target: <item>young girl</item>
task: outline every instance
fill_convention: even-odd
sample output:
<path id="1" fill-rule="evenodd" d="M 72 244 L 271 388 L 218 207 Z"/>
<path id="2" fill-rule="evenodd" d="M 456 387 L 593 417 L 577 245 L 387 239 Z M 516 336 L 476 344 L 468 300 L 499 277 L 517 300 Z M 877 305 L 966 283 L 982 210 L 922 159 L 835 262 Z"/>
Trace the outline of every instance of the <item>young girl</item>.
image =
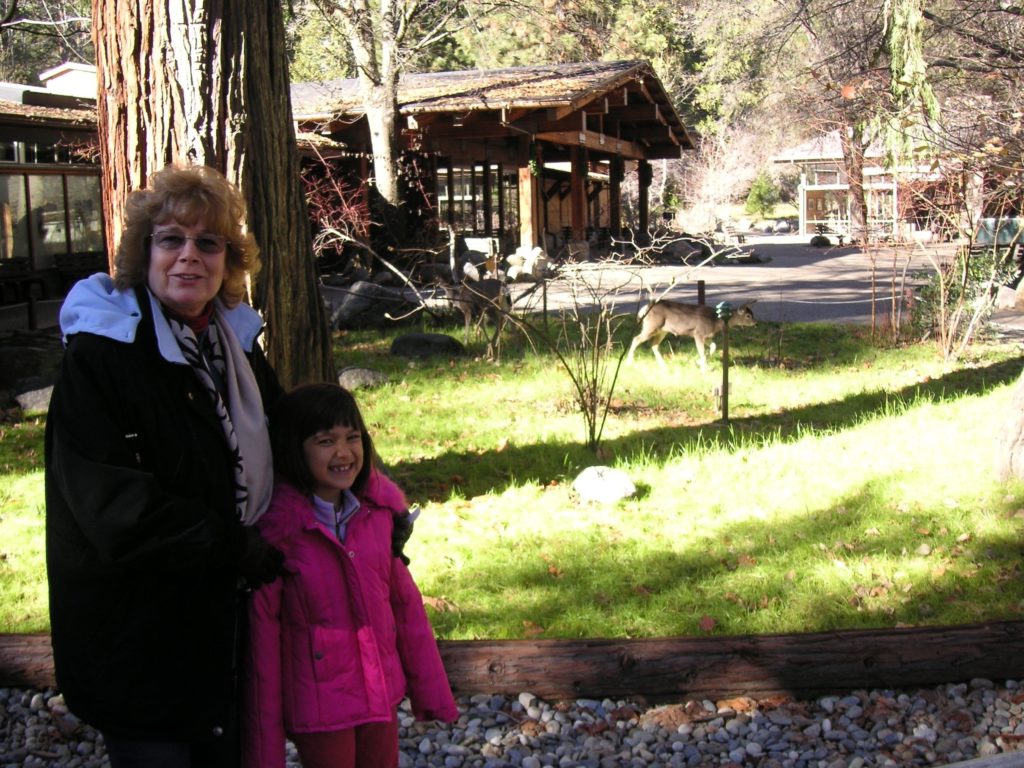
<path id="1" fill-rule="evenodd" d="M 286 575 L 254 593 L 251 605 L 243 765 L 247 768 L 284 768 L 286 735 L 296 744 L 304 768 L 394 768 L 398 762 L 397 706 L 408 694 L 416 719 L 454 721 L 458 713 L 420 594 L 406 566 L 392 551 L 393 518 L 408 507 L 401 491 L 375 467 L 372 442 L 352 394 L 337 385 L 317 384 L 300 387 L 283 397 L 269 415 L 276 483 L 270 507 L 258 524 L 265 538 L 284 553 Z"/>

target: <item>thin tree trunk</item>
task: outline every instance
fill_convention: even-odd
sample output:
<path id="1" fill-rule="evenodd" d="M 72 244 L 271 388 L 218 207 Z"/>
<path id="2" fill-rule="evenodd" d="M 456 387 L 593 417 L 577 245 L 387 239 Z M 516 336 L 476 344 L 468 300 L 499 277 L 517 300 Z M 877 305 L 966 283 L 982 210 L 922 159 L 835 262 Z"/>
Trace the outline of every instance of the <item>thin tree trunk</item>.
<path id="1" fill-rule="evenodd" d="M 372 199 L 375 220 L 378 224 L 378 247 L 387 250 L 405 240 L 404 210 L 401 204 L 401 188 L 398 171 L 397 148 L 397 131 L 398 109 L 395 88 L 384 85 L 375 85 L 365 81 L 362 85 L 373 156 L 374 184 L 375 195 Z"/>
<path id="2" fill-rule="evenodd" d="M 864 138 L 863 127 L 856 123 L 848 128 L 840 128 L 844 165 L 847 177 L 849 200 L 850 222 L 850 235 L 852 240 L 862 243 L 867 243 L 866 202 L 864 188 Z"/>
<path id="3" fill-rule="evenodd" d="M 102 183 L 108 243 L 117 244 L 128 192 L 141 187 L 152 173 L 172 162 L 206 164 L 219 169 L 243 190 L 249 206 L 249 224 L 261 249 L 264 270 L 257 283 L 254 303 L 268 322 L 267 353 L 286 387 L 304 380 L 323 380 L 333 376 L 330 345 L 323 308 L 316 291 L 310 232 L 300 189 L 291 116 L 281 8 L 276 0 L 93 0 L 94 31 L 98 70 L 98 121 L 103 169 Z"/>

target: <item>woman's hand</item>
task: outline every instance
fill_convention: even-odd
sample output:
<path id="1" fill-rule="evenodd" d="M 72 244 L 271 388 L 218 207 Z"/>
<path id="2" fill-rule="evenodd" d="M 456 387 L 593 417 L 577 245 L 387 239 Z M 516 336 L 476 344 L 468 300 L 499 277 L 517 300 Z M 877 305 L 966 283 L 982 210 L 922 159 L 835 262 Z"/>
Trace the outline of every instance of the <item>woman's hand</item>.
<path id="1" fill-rule="evenodd" d="M 270 583 L 285 573 L 284 563 L 285 559 L 284 555 L 261 536 L 258 530 L 252 527 L 239 527 L 234 537 L 233 547 L 236 557 L 236 565 L 239 572 L 249 587 L 254 588 Z"/>

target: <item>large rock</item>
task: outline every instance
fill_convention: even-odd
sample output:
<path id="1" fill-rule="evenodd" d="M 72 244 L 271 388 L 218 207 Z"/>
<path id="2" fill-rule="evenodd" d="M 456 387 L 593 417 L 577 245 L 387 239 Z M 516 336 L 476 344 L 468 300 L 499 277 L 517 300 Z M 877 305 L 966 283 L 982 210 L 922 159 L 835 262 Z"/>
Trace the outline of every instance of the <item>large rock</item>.
<path id="1" fill-rule="evenodd" d="M 13 334 L 0 343 L 0 409 L 17 405 L 22 408 L 19 396 L 40 390 L 45 390 L 54 383 L 64 353 L 57 330 Z M 30 399 L 34 404 L 40 401 L 34 397 Z M 48 394 L 39 396 L 48 399 Z M 46 405 L 42 404 L 41 409 L 45 410 Z M 38 406 L 31 410 L 40 410 Z"/>
<path id="2" fill-rule="evenodd" d="M 340 372 L 338 376 L 338 382 L 340 386 L 350 391 L 363 388 L 373 388 L 386 383 L 390 380 L 387 375 L 381 372 L 370 369 L 355 367 L 347 367 Z"/>
<path id="3" fill-rule="evenodd" d="M 1024 374 L 1021 375 L 1015 386 L 1011 403 L 1004 413 L 1004 419 L 997 438 L 996 455 L 996 471 L 998 479 L 1002 482 L 1024 479 Z"/>
<path id="4" fill-rule="evenodd" d="M 409 313 L 416 305 L 407 299 L 401 290 L 364 281 L 359 281 L 346 288 L 325 286 L 320 286 L 320 292 L 330 319 L 330 327 L 335 330 L 374 327 L 382 327 L 392 322 L 391 318 L 401 317 Z"/>
<path id="5" fill-rule="evenodd" d="M 464 354 L 464 346 L 456 339 L 445 334 L 429 333 L 408 333 L 397 337 L 393 342 L 390 350 L 392 355 L 403 357 L 419 358 L 421 359 L 436 355 L 445 356 L 458 356 Z"/>
<path id="6" fill-rule="evenodd" d="M 21 409 L 26 413 L 33 412 L 44 412 L 48 410 L 49 404 L 53 389 L 52 385 L 37 389 L 30 390 L 17 395 L 15 399 Z"/>
<path id="7" fill-rule="evenodd" d="M 603 466 L 592 466 L 583 470 L 573 482 L 573 488 L 582 500 L 608 504 L 612 504 L 636 494 L 635 486 L 627 474 L 620 470 Z"/>
<path id="8" fill-rule="evenodd" d="M 998 287 L 995 303 L 995 309 L 1015 309 L 1017 302 L 1017 290 L 1004 285 Z"/>

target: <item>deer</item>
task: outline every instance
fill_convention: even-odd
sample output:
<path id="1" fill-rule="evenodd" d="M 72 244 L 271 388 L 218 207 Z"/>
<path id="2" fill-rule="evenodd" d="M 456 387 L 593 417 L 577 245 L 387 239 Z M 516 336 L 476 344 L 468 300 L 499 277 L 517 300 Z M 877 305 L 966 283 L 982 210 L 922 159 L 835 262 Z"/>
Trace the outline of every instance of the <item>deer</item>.
<path id="1" fill-rule="evenodd" d="M 507 286 L 499 279 L 485 278 L 474 281 L 464 280 L 456 286 L 441 282 L 439 284 L 452 306 L 461 312 L 464 318 L 464 327 L 465 343 L 469 342 L 470 329 L 475 318 L 477 322 L 477 328 L 481 330 L 485 319 L 489 317 L 495 326 L 493 337 L 487 337 L 487 349 L 489 357 L 495 355 L 500 335 L 511 307 Z"/>
<path id="2" fill-rule="evenodd" d="M 651 348 L 660 365 L 666 365 L 659 351 L 659 345 L 669 333 L 678 336 L 690 336 L 694 339 L 701 369 L 706 371 L 705 342 L 724 329 L 724 323 L 712 307 L 661 300 L 650 304 L 640 310 L 637 318 L 642 323 L 640 333 L 633 338 L 628 352 L 627 361 L 632 363 L 636 348 L 649 340 L 653 340 Z M 757 325 L 751 309 L 753 300 L 735 309 L 729 321 L 730 327 Z M 710 345 L 713 354 L 715 346 L 713 340 Z"/>

